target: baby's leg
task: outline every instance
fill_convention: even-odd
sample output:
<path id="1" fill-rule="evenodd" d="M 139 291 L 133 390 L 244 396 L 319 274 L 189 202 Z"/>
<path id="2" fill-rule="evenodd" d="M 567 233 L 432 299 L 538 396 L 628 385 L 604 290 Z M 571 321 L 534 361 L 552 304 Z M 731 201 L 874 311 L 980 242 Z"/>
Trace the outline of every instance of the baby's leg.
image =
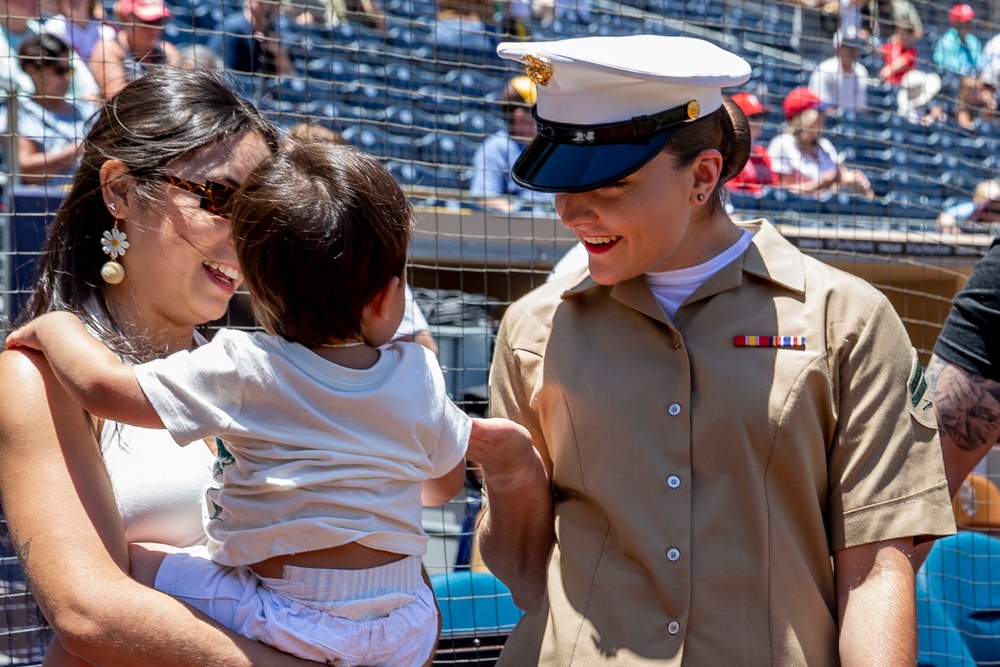
<path id="1" fill-rule="evenodd" d="M 170 553 L 176 553 L 180 549 L 167 545 L 152 543 L 134 543 L 129 545 L 129 552 L 130 574 L 133 579 L 149 587 L 153 587 L 157 573 L 165 557 Z"/>

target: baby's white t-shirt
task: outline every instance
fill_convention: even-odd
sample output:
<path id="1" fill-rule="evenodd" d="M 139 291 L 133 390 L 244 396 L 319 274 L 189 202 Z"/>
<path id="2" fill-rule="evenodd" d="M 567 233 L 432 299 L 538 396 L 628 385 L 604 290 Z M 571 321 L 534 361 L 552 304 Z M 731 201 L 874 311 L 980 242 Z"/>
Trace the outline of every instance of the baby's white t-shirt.
<path id="1" fill-rule="evenodd" d="M 327 548 L 355 542 L 371 548 L 408 555 L 423 555 L 428 539 L 421 526 L 421 482 L 446 474 L 464 459 L 472 420 L 447 397 L 443 375 L 433 354 L 417 343 L 397 343 L 382 351 L 376 365 L 364 370 L 350 369 L 328 361 L 303 346 L 272 335 L 222 329 L 208 345 L 134 367 L 141 386 L 175 441 L 183 444 L 214 435 L 220 436 L 221 488 L 209 491 L 209 501 L 217 506 L 207 528 L 217 562 L 231 566 L 255 563 L 275 556 Z"/>

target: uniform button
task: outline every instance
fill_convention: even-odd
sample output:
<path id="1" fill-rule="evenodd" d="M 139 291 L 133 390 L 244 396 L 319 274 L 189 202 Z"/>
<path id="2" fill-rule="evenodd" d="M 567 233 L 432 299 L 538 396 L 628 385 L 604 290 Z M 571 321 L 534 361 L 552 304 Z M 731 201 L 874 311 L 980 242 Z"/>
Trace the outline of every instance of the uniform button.
<path id="1" fill-rule="evenodd" d="M 679 559 L 681 555 L 679 550 L 675 548 L 667 549 L 666 556 L 671 562 L 675 562 Z"/>
<path id="2" fill-rule="evenodd" d="M 676 475 L 672 475 L 667 478 L 667 483 L 668 487 L 672 489 L 676 489 L 680 487 L 681 483 L 681 479 Z"/>
<path id="3" fill-rule="evenodd" d="M 680 414 L 682 410 L 680 404 L 676 403 L 671 403 L 668 408 L 668 413 L 672 416 L 676 416 Z"/>
<path id="4" fill-rule="evenodd" d="M 680 627 L 678 622 L 673 621 L 668 624 L 668 632 L 672 635 L 676 635 L 679 631 Z"/>

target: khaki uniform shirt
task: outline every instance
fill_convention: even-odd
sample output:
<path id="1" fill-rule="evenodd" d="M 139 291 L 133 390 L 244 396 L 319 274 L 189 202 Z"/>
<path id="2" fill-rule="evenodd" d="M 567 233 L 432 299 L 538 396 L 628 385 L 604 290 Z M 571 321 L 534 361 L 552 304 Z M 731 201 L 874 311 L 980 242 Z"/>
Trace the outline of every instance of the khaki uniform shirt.
<path id="1" fill-rule="evenodd" d="M 550 558 L 546 598 L 526 614 L 508 640 L 499 664 L 504 667 L 536 665 L 838 665 L 836 592 L 831 554 L 841 548 L 908 536 L 940 536 L 955 532 L 932 407 L 923 395 L 920 369 L 903 325 L 886 298 L 867 283 L 803 255 L 764 220 L 747 226 L 756 235 L 745 254 L 699 286 L 669 322 L 642 276 L 607 288 L 586 277 L 544 285 L 512 306 L 500 327 L 491 377 L 492 415 L 512 418 L 528 427 L 547 467 L 555 496 L 556 543 Z M 734 336 L 805 336 L 802 347 L 736 347 Z"/>

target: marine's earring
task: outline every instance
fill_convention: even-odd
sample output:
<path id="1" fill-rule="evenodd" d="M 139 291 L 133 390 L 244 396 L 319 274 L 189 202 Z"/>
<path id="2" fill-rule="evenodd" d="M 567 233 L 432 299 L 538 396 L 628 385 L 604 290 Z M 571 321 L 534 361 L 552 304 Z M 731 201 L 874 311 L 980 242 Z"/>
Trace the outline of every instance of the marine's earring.
<path id="1" fill-rule="evenodd" d="M 125 276 L 124 267 L 116 260 L 124 255 L 129 245 L 126 234 L 118 229 L 118 219 L 115 217 L 113 229 L 104 232 L 101 239 L 102 251 L 109 256 L 110 260 L 103 264 L 99 273 L 106 283 L 114 285 L 121 283 Z M 113 203 L 109 203 L 108 208 L 114 214 L 115 208 Z"/>
<path id="2" fill-rule="evenodd" d="M 705 194 L 703 193 L 699 193 L 695 196 L 699 202 L 704 202 L 705 200 Z"/>

